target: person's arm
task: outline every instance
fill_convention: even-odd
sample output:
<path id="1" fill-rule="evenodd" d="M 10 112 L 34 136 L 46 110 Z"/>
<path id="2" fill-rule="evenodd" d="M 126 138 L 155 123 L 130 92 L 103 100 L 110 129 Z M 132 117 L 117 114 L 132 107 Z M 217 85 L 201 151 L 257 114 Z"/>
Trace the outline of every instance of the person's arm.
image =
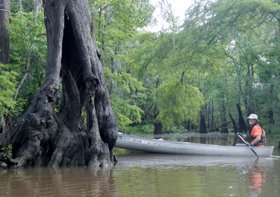
<path id="1" fill-rule="evenodd" d="M 253 145 L 257 144 L 261 139 L 261 136 L 257 135 L 259 136 L 256 136 L 252 142 L 249 144 Z"/>

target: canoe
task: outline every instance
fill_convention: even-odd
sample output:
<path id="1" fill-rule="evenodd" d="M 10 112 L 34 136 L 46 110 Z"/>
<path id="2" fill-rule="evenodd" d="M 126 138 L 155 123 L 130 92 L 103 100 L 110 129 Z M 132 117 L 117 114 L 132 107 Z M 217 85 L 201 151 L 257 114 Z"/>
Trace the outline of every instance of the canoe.
<path id="1" fill-rule="evenodd" d="M 183 142 L 163 140 L 151 139 L 138 137 L 125 134 L 119 134 L 118 139 L 116 143 L 116 147 L 122 148 L 153 153 L 170 154 L 195 155 L 223 156 L 242 156 L 251 157 L 249 156 L 255 157 L 255 156 L 251 149 L 244 144 L 237 146 L 228 146 L 208 144 L 204 144 L 187 142 Z M 254 151 L 258 154 L 259 157 L 271 157 L 273 152 L 273 146 L 267 146 L 259 147 L 253 146 Z"/>

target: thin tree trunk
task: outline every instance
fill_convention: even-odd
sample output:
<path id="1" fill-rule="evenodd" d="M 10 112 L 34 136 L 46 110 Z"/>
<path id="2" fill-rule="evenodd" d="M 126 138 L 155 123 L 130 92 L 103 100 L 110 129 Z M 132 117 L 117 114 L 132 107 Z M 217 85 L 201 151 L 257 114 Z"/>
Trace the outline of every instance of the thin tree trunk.
<path id="1" fill-rule="evenodd" d="M 247 132 L 247 126 L 245 121 L 243 117 L 243 113 L 242 112 L 241 107 L 238 103 L 237 105 L 238 117 L 239 131 L 240 132 Z"/>
<path id="2" fill-rule="evenodd" d="M 212 98 L 211 101 L 211 123 L 210 126 L 211 124 L 210 129 L 213 133 L 214 129 L 214 121 L 215 123 L 214 118 L 214 102 Z"/>
<path id="3" fill-rule="evenodd" d="M 9 61 L 9 39 L 8 32 L 9 18 L 10 4 L 10 0 L 0 0 L 0 63 L 7 64 Z"/>
<path id="4" fill-rule="evenodd" d="M 201 111 L 200 114 L 200 125 L 199 129 L 200 133 L 207 133 L 206 123 L 205 116 L 203 113 L 205 112 Z"/>
<path id="5" fill-rule="evenodd" d="M 268 114 L 269 124 L 274 124 L 274 109 L 273 107 L 274 101 L 273 97 L 274 99 L 274 86 L 275 85 L 271 84 L 269 86 L 269 96 L 270 94 L 269 98 L 270 102 L 269 103 L 269 109 Z"/>
<path id="6" fill-rule="evenodd" d="M 221 121 L 222 125 L 225 125 L 222 128 L 221 133 L 228 133 L 227 122 L 227 106 L 226 108 L 227 99 L 225 94 L 222 95 L 221 111 Z M 224 77 L 225 83 L 227 86 L 227 76 L 225 72 Z"/>
<path id="7" fill-rule="evenodd" d="M 38 16 L 42 8 L 42 0 L 33 0 L 33 9 L 35 21 L 37 24 L 38 20 Z"/>
<path id="8" fill-rule="evenodd" d="M 224 99 L 226 98 L 224 98 L 222 99 L 221 108 L 221 122 L 223 126 L 221 129 L 221 133 L 228 133 L 227 123 L 227 119 L 226 117 L 227 113 Z"/>
<path id="9" fill-rule="evenodd" d="M 19 10 L 22 11 L 23 11 L 22 0 L 18 0 L 19 6 Z"/>
<path id="10" fill-rule="evenodd" d="M 154 125 L 154 137 L 155 139 L 160 138 L 162 137 L 163 133 L 163 128 L 161 123 L 159 122 L 155 122 Z"/>
<path id="11" fill-rule="evenodd" d="M 238 143 L 239 138 L 237 136 L 238 131 L 238 127 L 236 122 L 234 118 L 233 117 L 229 111 L 229 116 L 231 120 L 234 132 L 235 135 L 234 136 L 233 144 L 231 145 L 236 145 L 237 141 Z"/>
<path id="12" fill-rule="evenodd" d="M 235 135 L 238 133 L 238 129 L 237 124 L 235 120 L 229 111 L 229 116 L 231 120 L 233 128 Z"/>
<path id="13" fill-rule="evenodd" d="M 30 64 L 31 54 L 29 53 L 27 60 L 26 72 L 25 73 L 21 79 L 16 89 L 16 91 L 14 95 L 13 99 L 16 100 L 20 90 L 24 82 L 27 78 L 29 74 L 29 70 Z"/>
<path id="14" fill-rule="evenodd" d="M 254 99 L 253 92 L 253 83 L 254 73 L 253 66 L 251 64 L 247 64 L 247 75 L 245 85 L 245 93 L 244 97 L 245 97 L 244 101 L 247 114 L 251 113 L 255 111 Z"/>
<path id="15" fill-rule="evenodd" d="M 159 111 L 156 104 L 155 104 L 153 109 L 154 113 L 153 111 L 154 117 L 154 137 L 157 138 L 161 137 L 164 132 L 163 131 L 163 127 L 162 123 L 157 120 L 156 119 L 157 115 L 158 117 Z M 160 83 L 160 81 L 157 77 L 156 86 L 156 88 L 159 87 Z"/>
<path id="16" fill-rule="evenodd" d="M 4 64 L 8 64 L 9 60 L 9 39 L 8 32 L 9 18 L 10 4 L 10 0 L 0 0 L 0 63 Z M 0 133 L 3 132 L 5 132 L 7 128 L 7 124 L 5 114 L 4 116 L 0 116 Z M 1 148 L 1 144 L 5 144 L 3 143 L 1 143 L 1 139 L 3 141 L 4 138 L 1 138 L 0 140 L 0 146 Z"/>
<path id="17" fill-rule="evenodd" d="M 205 111 L 203 110 L 201 110 L 200 113 L 200 125 L 199 129 L 200 135 L 199 142 L 205 144 L 206 142 L 206 137 L 207 136 L 203 135 L 207 133 L 206 121 L 205 114 L 204 116 Z"/>

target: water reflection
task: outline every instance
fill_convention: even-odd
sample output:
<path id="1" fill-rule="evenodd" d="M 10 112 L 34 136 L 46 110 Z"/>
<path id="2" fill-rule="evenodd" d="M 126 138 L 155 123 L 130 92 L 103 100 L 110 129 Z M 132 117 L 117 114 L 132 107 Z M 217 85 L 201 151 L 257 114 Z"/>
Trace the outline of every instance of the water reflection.
<path id="1" fill-rule="evenodd" d="M 116 168 L 140 167 L 144 168 L 151 167 L 159 168 L 169 166 L 179 166 L 183 167 L 198 166 L 226 166 L 232 166 L 240 168 L 249 170 L 254 165 L 257 163 L 258 165 L 263 166 L 271 167 L 273 163 L 272 159 L 263 158 L 258 160 L 254 158 L 250 157 L 238 157 L 216 156 L 201 156 L 177 155 L 155 154 L 144 154 L 146 153 L 140 154 L 131 154 L 119 156 L 119 162 Z"/>
<path id="2" fill-rule="evenodd" d="M 143 154 L 132 154 L 128 155 L 119 156 L 119 163 L 114 169 L 94 170 L 86 168 L 74 168 L 52 169 L 43 168 L 27 169 L 13 169 L 0 171 L 0 196 L 10 197 L 39 196 L 53 197 L 72 196 L 98 196 L 102 197 L 129 196 L 208 196 L 263 196 L 278 197 L 280 192 L 279 184 L 280 176 L 280 160 L 261 158 L 258 161 L 251 158 L 241 157 L 213 157 Z"/>
<path id="3" fill-rule="evenodd" d="M 279 196 L 279 176 L 277 168 L 280 164 L 279 161 L 272 159 L 266 159 L 262 158 L 258 160 L 244 157 L 215 157 L 187 156 L 165 155 L 140 154 L 136 155 L 127 155 L 119 158 L 120 162 L 118 169 L 124 170 L 124 174 L 129 171 L 129 177 L 135 177 L 128 181 L 133 185 L 134 180 L 138 180 L 145 176 L 145 181 L 149 186 L 137 181 L 137 190 L 142 191 L 150 190 L 150 196 L 158 196 L 160 191 L 166 194 L 165 196 L 251 196 Z M 275 177 L 271 176 L 275 173 Z M 276 161 L 276 166 L 273 165 Z M 135 171 L 135 173 L 130 172 Z"/>
<path id="4" fill-rule="evenodd" d="M 9 196 L 13 197 L 20 196 L 46 196 L 50 197 L 55 196 L 55 197 L 70 196 L 116 196 L 115 191 L 114 179 L 112 177 L 112 170 L 100 170 L 96 171 L 85 168 L 54 169 L 40 168 L 35 169 L 28 169 L 6 170 L 1 172 L 0 191 L 0 196 Z"/>
<path id="5" fill-rule="evenodd" d="M 258 165 L 258 160 L 256 160 L 256 161 L 250 170 L 250 187 L 251 191 L 250 192 L 250 196 L 255 196 L 261 192 L 261 189 L 263 185 L 264 181 L 263 171 L 264 171 L 262 166 Z"/>

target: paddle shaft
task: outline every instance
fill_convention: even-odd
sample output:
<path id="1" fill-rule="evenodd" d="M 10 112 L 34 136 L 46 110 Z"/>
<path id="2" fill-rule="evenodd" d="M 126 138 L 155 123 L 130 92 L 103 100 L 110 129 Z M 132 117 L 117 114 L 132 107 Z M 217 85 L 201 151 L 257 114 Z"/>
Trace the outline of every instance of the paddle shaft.
<path id="1" fill-rule="evenodd" d="M 245 140 L 239 133 L 238 136 L 246 145 L 247 145 L 256 156 L 256 157 L 260 157 L 258 155 L 248 142 L 246 141 Z"/>

